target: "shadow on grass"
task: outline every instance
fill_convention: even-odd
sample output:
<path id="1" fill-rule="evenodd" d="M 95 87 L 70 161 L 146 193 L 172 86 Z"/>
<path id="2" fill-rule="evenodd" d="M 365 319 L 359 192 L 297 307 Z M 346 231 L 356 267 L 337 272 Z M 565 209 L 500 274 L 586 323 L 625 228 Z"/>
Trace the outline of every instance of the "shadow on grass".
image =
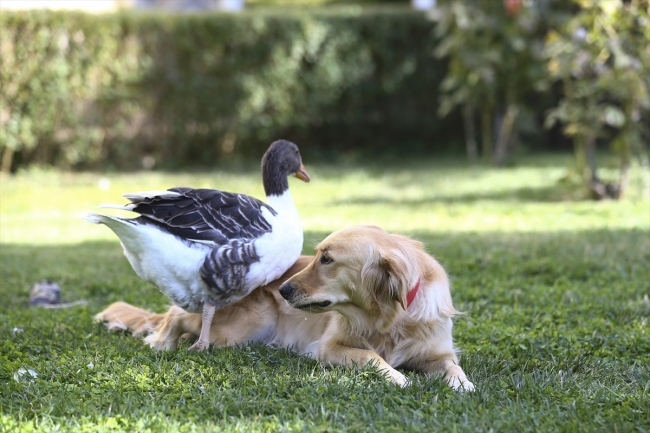
<path id="1" fill-rule="evenodd" d="M 551 284 L 557 279 L 567 278 L 581 280 L 608 273 L 627 278 L 631 268 L 642 267 L 650 280 L 647 264 L 650 259 L 650 237 L 647 230 L 603 230 L 574 232 L 528 233 L 455 233 L 420 231 L 412 234 L 415 238 L 423 242 L 427 250 L 438 258 L 452 276 L 462 285 L 483 284 L 490 281 L 512 282 L 525 283 L 527 278 L 532 282 Z M 41 246 L 6 244 L 0 245 L 0 279 L 5 299 L 0 308 L 10 314 L 11 308 L 26 308 L 29 304 L 29 292 L 34 283 L 44 279 L 54 280 L 62 287 L 63 301 L 87 300 L 90 307 L 97 308 L 114 301 L 121 300 L 155 308 L 168 306 L 168 300 L 153 287 L 138 278 L 123 255 L 118 241 L 101 241 L 69 245 Z M 329 232 L 305 232 L 304 254 L 312 254 L 316 246 Z"/>
<path id="2" fill-rule="evenodd" d="M 84 299 L 91 308 L 99 308 L 111 302 L 122 300 L 138 305 L 145 305 L 149 308 L 163 308 L 169 304 L 168 299 L 151 285 L 143 281 L 137 276 L 124 256 L 119 241 L 92 241 L 79 244 L 38 246 L 36 245 L 0 244 L 0 292 L 4 298 L 0 306 L 0 311 L 10 312 L 14 308 L 28 308 L 30 291 L 35 283 L 45 279 L 55 281 L 62 289 L 61 299 L 66 302 Z M 323 232 L 305 232 L 304 253 L 311 254 L 315 245 L 329 233 Z"/>
<path id="3" fill-rule="evenodd" d="M 579 187 L 570 188 L 563 185 L 555 185 L 536 188 L 528 187 L 509 189 L 498 191 L 445 195 L 432 192 L 428 197 L 413 199 L 394 197 L 379 197 L 375 196 L 363 197 L 357 197 L 341 200 L 334 200 L 329 203 L 335 205 L 384 205 L 417 206 L 428 205 L 436 203 L 453 204 L 463 203 L 470 204 L 482 201 L 523 202 L 553 203 L 557 202 L 586 200 L 587 198 Z"/>

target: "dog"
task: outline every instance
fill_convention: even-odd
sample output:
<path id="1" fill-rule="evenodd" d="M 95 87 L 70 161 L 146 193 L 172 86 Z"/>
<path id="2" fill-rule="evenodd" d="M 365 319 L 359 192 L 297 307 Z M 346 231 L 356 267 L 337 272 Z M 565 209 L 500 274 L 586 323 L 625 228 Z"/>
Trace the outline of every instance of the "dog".
<path id="1" fill-rule="evenodd" d="M 395 368 L 402 368 L 430 375 L 443 376 L 448 385 L 459 391 L 473 391 L 474 387 L 458 364 L 457 352 L 452 341 L 452 318 L 459 313 L 452 305 L 448 279 L 443 267 L 425 251 L 421 243 L 405 236 L 390 234 L 375 226 L 362 225 L 345 228 L 332 233 L 319 244 L 313 257 L 303 256 L 279 279 L 254 291 L 245 298 L 217 312 L 211 325 L 210 342 L 217 347 L 255 342 L 288 348 L 297 353 L 312 357 L 327 365 L 360 366 L 373 363 L 394 383 L 403 387 L 409 385 L 409 379 Z M 201 315 L 173 306 L 164 314 L 154 314 L 122 302 L 116 302 L 96 316 L 97 320 L 106 322 L 109 330 L 129 330 L 135 335 L 148 334 L 144 342 L 157 349 L 175 349 L 181 336 L 198 335 L 201 329 Z"/>

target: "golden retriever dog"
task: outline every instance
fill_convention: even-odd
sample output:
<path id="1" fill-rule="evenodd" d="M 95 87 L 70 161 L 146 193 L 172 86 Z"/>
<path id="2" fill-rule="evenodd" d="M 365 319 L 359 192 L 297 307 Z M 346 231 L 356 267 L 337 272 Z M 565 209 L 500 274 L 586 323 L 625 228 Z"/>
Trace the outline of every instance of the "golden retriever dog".
<path id="1" fill-rule="evenodd" d="M 280 279 L 257 289 L 245 298 L 217 312 L 211 325 L 210 340 L 214 346 L 236 345 L 253 342 L 288 348 L 298 353 L 310 356 L 327 365 L 364 366 L 372 362 L 393 382 L 401 386 L 409 385 L 409 380 L 395 368 L 403 368 L 431 375 L 443 375 L 446 382 L 454 389 L 469 391 L 475 389 L 459 365 L 452 339 L 452 317 L 458 313 L 452 305 L 447 275 L 441 265 L 424 251 L 422 244 L 405 236 L 390 234 L 375 226 L 362 225 L 342 229 L 331 234 L 319 244 L 313 257 L 302 256 Z M 154 314 L 118 301 L 96 316 L 96 320 L 105 321 L 110 330 L 129 330 L 135 335 L 148 334 L 144 342 L 157 349 L 174 349 L 184 334 L 199 335 L 201 328 L 201 314 L 186 312 L 175 305 L 163 314 Z"/>

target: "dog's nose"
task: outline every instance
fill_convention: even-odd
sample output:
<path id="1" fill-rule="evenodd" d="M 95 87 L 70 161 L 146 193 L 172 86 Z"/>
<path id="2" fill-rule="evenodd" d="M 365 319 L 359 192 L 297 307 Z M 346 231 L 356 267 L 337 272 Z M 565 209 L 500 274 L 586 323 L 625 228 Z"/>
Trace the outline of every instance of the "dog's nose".
<path id="1" fill-rule="evenodd" d="M 293 294 L 295 290 L 295 287 L 289 282 L 285 282 L 280 286 L 279 291 L 282 297 L 287 300 L 292 297 Z"/>

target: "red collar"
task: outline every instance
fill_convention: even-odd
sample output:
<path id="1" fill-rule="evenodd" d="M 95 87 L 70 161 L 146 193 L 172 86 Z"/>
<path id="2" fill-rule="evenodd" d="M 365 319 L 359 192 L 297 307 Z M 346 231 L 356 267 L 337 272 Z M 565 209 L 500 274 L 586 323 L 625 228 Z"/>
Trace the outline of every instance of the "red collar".
<path id="1" fill-rule="evenodd" d="M 420 284 L 420 280 L 419 278 L 415 286 L 408 292 L 407 297 L 407 308 L 410 306 L 416 295 L 419 289 Z"/>

